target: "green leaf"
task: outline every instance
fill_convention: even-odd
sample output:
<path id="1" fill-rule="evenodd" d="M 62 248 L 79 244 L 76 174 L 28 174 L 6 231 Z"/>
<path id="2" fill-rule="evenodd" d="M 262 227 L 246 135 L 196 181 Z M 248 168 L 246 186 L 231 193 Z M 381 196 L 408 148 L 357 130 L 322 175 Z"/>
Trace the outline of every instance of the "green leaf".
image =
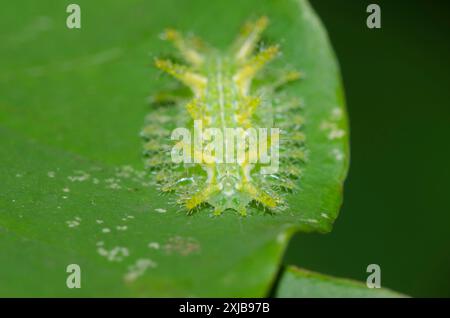
<path id="1" fill-rule="evenodd" d="M 284 271 L 277 286 L 276 297 L 283 298 L 368 298 L 387 298 L 408 297 L 385 288 L 368 288 L 366 284 L 348 279 L 338 278 L 317 273 L 298 268 L 294 266 L 289 266 Z"/>
<path id="2" fill-rule="evenodd" d="M 296 231 L 330 232 L 342 200 L 342 186 L 348 167 L 348 133 L 343 94 L 338 66 L 323 27 L 306 1 L 217 1 L 197 0 L 109 1 L 105 3 L 80 0 L 82 29 L 66 29 L 66 6 L 71 2 L 37 1 L 27 0 L 19 4 L 3 3 L 0 15 L 5 27 L 1 28 L 0 73 L 0 236 L 0 295 L 19 296 L 267 296 L 290 236 Z M 148 175 L 142 174 L 141 140 L 138 135 L 147 112 L 146 97 L 167 84 L 152 65 L 153 58 L 171 51 L 158 38 L 158 34 L 167 26 L 193 31 L 214 45 L 224 48 L 229 44 L 245 19 L 266 14 L 272 22 L 267 32 L 268 41 L 281 43 L 283 62 L 306 73 L 307 78 L 292 91 L 305 101 L 306 132 L 309 157 L 299 191 L 289 197 L 290 209 L 281 215 L 255 214 L 242 218 L 234 213 L 225 213 L 219 218 L 201 212 L 188 216 L 171 202 L 174 198 L 160 195 L 149 183 Z M 77 263 L 81 268 L 81 289 L 66 288 L 66 266 Z M 334 130 L 346 134 L 340 138 L 330 138 L 330 122 Z"/>

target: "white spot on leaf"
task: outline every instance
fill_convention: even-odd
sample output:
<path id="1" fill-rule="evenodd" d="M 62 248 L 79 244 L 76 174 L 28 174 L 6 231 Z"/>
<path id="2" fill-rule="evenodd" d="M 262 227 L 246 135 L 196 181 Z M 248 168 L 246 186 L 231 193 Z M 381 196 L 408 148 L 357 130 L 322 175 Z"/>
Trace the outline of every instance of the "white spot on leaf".
<path id="1" fill-rule="evenodd" d="M 153 268 L 157 267 L 157 263 L 150 259 L 138 259 L 134 264 L 128 267 L 128 272 L 125 274 L 124 279 L 127 282 L 132 282 L 136 280 L 138 278 L 143 275 L 148 268 Z"/>
<path id="2" fill-rule="evenodd" d="M 160 250 L 160 244 L 157 242 L 150 242 L 148 245 L 149 248 L 158 250 L 159 248 Z"/>

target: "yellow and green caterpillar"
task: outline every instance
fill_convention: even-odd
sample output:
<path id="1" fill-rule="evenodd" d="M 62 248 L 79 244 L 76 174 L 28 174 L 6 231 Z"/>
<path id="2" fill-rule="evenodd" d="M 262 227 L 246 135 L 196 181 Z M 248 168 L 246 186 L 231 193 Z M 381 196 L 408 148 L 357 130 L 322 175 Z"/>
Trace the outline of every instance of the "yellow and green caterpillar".
<path id="1" fill-rule="evenodd" d="M 229 208 L 245 216 L 249 207 L 276 212 L 286 207 L 284 195 L 294 190 L 301 173 L 301 167 L 305 159 L 305 137 L 303 133 L 303 118 L 300 114 L 302 105 L 299 99 L 283 92 L 283 87 L 288 83 L 300 79 L 301 72 L 289 70 L 263 70 L 264 66 L 279 55 L 278 45 L 263 47 L 258 45 L 262 34 L 269 22 L 265 16 L 254 21 L 247 22 L 232 47 L 223 53 L 206 45 L 196 37 L 183 35 L 174 29 L 167 30 L 162 34 L 163 39 L 172 42 L 187 65 L 183 65 L 164 59 L 155 59 L 156 67 L 169 74 L 191 90 L 187 93 L 180 87 L 154 94 L 152 101 L 154 107 L 148 116 L 142 133 L 145 143 L 146 162 L 161 192 L 174 192 L 177 196 L 177 202 L 190 212 L 211 206 L 216 216 Z M 271 135 L 263 142 L 259 139 L 258 150 L 245 143 L 237 145 L 245 156 L 235 162 L 218 161 L 208 147 L 209 140 L 199 140 L 201 146 L 210 152 L 196 150 L 190 142 L 176 140 L 175 145 L 170 134 L 178 127 L 186 127 L 195 134 L 194 123 L 200 123 L 204 129 L 215 127 L 223 132 L 229 128 L 237 128 L 242 137 L 248 137 L 249 128 L 261 128 L 278 127 L 279 135 Z M 260 147 L 279 151 L 279 164 L 277 172 L 263 173 L 264 165 L 260 161 L 262 154 Z M 174 162 L 170 156 L 175 149 L 187 151 L 194 162 Z M 225 147 L 230 145 L 225 141 Z"/>

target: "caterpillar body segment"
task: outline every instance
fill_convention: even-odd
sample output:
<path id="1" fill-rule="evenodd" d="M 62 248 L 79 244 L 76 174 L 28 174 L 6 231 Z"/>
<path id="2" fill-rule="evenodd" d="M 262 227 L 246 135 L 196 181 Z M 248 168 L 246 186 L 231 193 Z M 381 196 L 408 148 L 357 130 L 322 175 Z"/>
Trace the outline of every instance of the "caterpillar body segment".
<path id="1" fill-rule="evenodd" d="M 155 59 L 155 66 L 192 90 L 192 97 L 188 99 L 173 98 L 174 105 L 157 108 L 150 114 L 141 135 L 146 140 L 144 151 L 149 169 L 162 193 L 176 193 L 178 201 L 189 213 L 211 205 L 216 216 L 227 210 L 234 210 L 245 216 L 250 206 L 272 211 L 281 211 L 286 205 L 283 195 L 294 190 L 301 173 L 301 165 L 305 160 L 303 126 L 303 119 L 300 115 L 301 102 L 280 92 L 284 84 L 300 79 L 301 73 L 292 70 L 285 72 L 274 81 L 260 85 L 253 84 L 255 77 L 262 73 L 266 65 L 279 55 L 279 47 L 275 45 L 264 48 L 254 53 L 261 35 L 268 23 L 268 19 L 264 17 L 247 23 L 230 51 L 223 53 L 213 50 L 202 50 L 201 46 L 193 43 L 176 30 L 168 29 L 161 38 L 172 42 L 187 65 L 176 64 L 168 60 Z M 272 149 L 276 143 L 279 154 L 279 169 L 272 173 L 261 173 L 265 168 L 262 159 L 261 148 Z M 171 140 L 171 132 L 178 127 L 188 127 L 191 136 L 195 136 L 197 124 L 202 126 L 207 136 L 204 140 L 176 141 Z M 266 133 L 267 138 L 258 139 L 258 149 L 252 148 L 249 144 L 236 142 L 234 137 L 238 140 L 255 140 L 262 137 L 249 134 L 249 128 L 259 128 L 278 127 L 279 134 Z M 213 137 L 218 138 L 219 134 L 214 135 L 213 128 L 222 132 L 224 160 L 218 160 L 216 151 L 208 148 Z M 174 150 L 188 152 L 192 162 L 173 162 L 170 155 Z M 230 162 L 225 160 L 232 143 L 236 143 L 237 162 Z M 227 133 L 231 127 L 236 135 L 230 140 Z M 194 146 L 196 142 L 201 144 L 201 152 Z"/>

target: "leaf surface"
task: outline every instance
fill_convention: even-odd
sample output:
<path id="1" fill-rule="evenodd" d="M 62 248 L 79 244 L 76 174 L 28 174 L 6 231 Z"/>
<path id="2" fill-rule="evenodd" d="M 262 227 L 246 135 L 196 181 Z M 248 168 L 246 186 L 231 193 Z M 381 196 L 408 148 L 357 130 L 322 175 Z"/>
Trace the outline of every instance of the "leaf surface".
<path id="1" fill-rule="evenodd" d="M 282 275 L 276 290 L 276 297 L 285 298 L 391 298 L 406 297 L 406 296 L 385 288 L 368 288 L 366 284 L 348 279 L 343 279 L 308 271 L 294 266 L 287 267 Z"/>
<path id="2" fill-rule="evenodd" d="M 82 14 L 82 29 L 70 31 L 65 24 L 67 2 L 39 1 L 22 1 L 19 15 L 14 14 L 17 4 L 3 3 L 0 18 L 6 27 L 0 28 L 2 40 L 0 54 L 0 179 L 0 295 L 23 296 L 267 296 L 290 236 L 296 231 L 330 232 L 342 200 L 342 188 L 348 165 L 348 130 L 339 68 L 324 29 L 307 1 L 260 1 L 155 0 L 151 1 L 109 1 L 105 3 L 78 0 Z M 280 61 L 304 72 L 307 78 L 290 90 L 305 101 L 305 130 L 309 154 L 299 191 L 289 197 L 289 210 L 279 215 L 255 214 L 242 218 L 232 212 L 216 217 L 201 212 L 188 217 L 174 205 L 170 196 L 162 196 L 149 183 L 149 176 L 143 173 L 142 144 L 138 135 L 148 111 L 146 98 L 169 83 L 152 65 L 154 57 L 171 52 L 171 47 L 158 39 L 158 34 L 167 26 L 194 32 L 215 46 L 226 48 L 246 19 L 267 14 L 271 21 L 266 41 L 280 43 L 283 55 Z M 77 263 L 81 268 L 82 289 L 67 289 L 66 266 Z"/>

